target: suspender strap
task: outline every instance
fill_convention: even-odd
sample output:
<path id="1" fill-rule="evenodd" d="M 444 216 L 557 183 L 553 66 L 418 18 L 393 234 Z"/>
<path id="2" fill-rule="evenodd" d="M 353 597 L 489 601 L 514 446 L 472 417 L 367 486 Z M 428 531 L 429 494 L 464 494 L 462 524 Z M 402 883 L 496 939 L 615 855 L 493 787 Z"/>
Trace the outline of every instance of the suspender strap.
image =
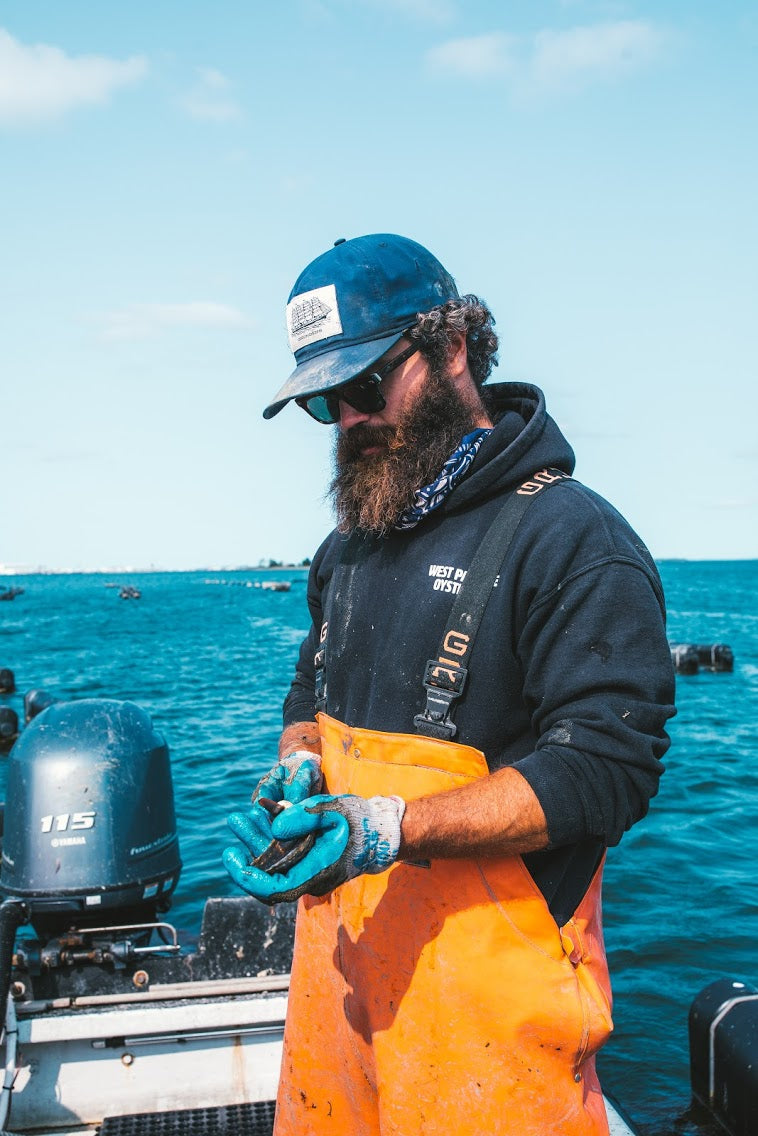
<path id="1" fill-rule="evenodd" d="M 320 645 L 314 656 L 315 674 L 314 687 L 315 713 L 325 713 L 327 692 L 325 662 L 325 633 L 327 626 L 326 620 L 322 625 L 322 633 Z"/>
<path id="2" fill-rule="evenodd" d="M 568 477 L 563 471 L 546 469 L 535 474 L 508 496 L 474 554 L 470 567 L 455 600 L 435 658 L 427 661 L 422 682 L 427 696 L 424 711 L 414 717 L 414 725 L 417 733 L 444 740 L 451 740 L 458 730 L 450 716 L 456 699 L 463 693 L 468 673 L 468 664 L 476 635 L 486 606 L 517 528 L 531 501 L 543 490 Z"/>

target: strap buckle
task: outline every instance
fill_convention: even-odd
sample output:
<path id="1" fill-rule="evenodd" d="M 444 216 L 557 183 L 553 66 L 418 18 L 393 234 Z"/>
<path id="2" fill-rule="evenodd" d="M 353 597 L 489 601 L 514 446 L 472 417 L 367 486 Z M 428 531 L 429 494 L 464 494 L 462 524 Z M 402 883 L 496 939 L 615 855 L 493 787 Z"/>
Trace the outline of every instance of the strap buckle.
<path id="1" fill-rule="evenodd" d="M 325 660 L 325 650 L 322 645 L 316 653 L 314 657 L 315 670 L 314 687 L 314 694 L 315 708 L 318 713 L 326 713 L 327 699 Z"/>
<path id="2" fill-rule="evenodd" d="M 426 693 L 426 705 L 423 712 L 414 716 L 414 725 L 419 733 L 442 740 L 451 740 L 457 734 L 457 726 L 449 718 L 454 700 L 460 697 L 463 692 L 468 674 L 467 667 L 447 667 L 437 659 L 427 659 L 423 682 Z"/>

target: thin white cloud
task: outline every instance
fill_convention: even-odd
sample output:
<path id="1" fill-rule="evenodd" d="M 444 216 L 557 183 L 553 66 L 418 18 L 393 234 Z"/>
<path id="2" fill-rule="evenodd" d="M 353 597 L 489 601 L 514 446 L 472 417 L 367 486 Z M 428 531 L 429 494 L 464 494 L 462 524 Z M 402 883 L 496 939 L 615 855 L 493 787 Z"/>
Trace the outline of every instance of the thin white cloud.
<path id="1" fill-rule="evenodd" d="M 280 177 L 279 183 L 282 193 L 289 197 L 294 196 L 301 196 L 314 187 L 313 176 L 307 173 L 302 174 L 298 173 L 284 174 Z"/>
<path id="2" fill-rule="evenodd" d="M 197 83 L 179 101 L 184 110 L 193 118 L 202 121 L 224 122 L 239 118 L 243 112 L 231 93 L 232 84 L 229 79 L 216 69 L 208 67 L 197 68 Z"/>
<path id="3" fill-rule="evenodd" d="M 642 21 L 622 21 L 613 23 L 578 27 L 557 31 L 548 29 L 537 33 L 530 70 L 537 86 L 563 87 L 577 79 L 590 79 L 596 76 L 617 76 L 646 65 L 654 59 L 661 47 L 662 35 L 652 24 Z"/>
<path id="4" fill-rule="evenodd" d="M 468 79 L 500 79 L 509 83 L 519 95 L 562 90 L 594 80 L 618 77 L 650 63 L 660 52 L 664 37 L 660 29 L 648 22 L 627 20 L 562 29 L 544 29 L 530 38 L 511 36 L 498 32 L 448 41 L 429 50 L 426 57 L 427 66 L 437 72 Z"/>
<path id="5" fill-rule="evenodd" d="M 565 9 L 584 9 L 589 17 L 597 19 L 602 18 L 607 20 L 624 18 L 628 16 L 630 6 L 627 0 L 559 0 L 559 6 Z"/>
<path id="6" fill-rule="evenodd" d="M 147 74 L 148 66 L 144 56 L 134 56 L 122 61 L 98 55 L 70 56 L 57 47 L 44 44 L 24 45 L 0 27 L 0 125 L 22 125 L 29 122 L 54 119 L 80 106 L 105 103 L 116 89 L 138 82 Z"/>
<path id="7" fill-rule="evenodd" d="M 357 9 L 378 9 L 381 15 L 404 18 L 427 25 L 440 25 L 452 22 L 459 15 L 459 5 L 457 0 L 300 0 L 300 9 L 304 16 L 314 21 L 329 23 L 344 19 L 346 11 L 353 17 Z"/>
<path id="8" fill-rule="evenodd" d="M 745 510 L 755 508 L 758 503 L 758 499 L 749 497 L 735 498 L 712 499 L 703 501 L 702 503 L 707 509 L 730 510 Z"/>
<path id="9" fill-rule="evenodd" d="M 516 42 L 514 38 L 501 33 L 493 33 L 448 41 L 433 48 L 427 53 L 427 63 L 433 70 L 463 77 L 477 79 L 505 75 L 511 72 L 514 61 L 513 53 Z"/>
<path id="10" fill-rule="evenodd" d="M 110 340 L 131 340 L 147 338 L 175 328 L 199 328 L 229 330 L 249 330 L 253 324 L 238 308 L 209 301 L 199 301 L 186 303 L 162 304 L 136 304 L 106 314 L 103 320 L 103 338 Z"/>
<path id="11" fill-rule="evenodd" d="M 380 0 L 382 8 L 396 11 L 403 14 L 427 23 L 443 23 L 451 21 L 455 17 L 457 9 L 452 0 Z"/>

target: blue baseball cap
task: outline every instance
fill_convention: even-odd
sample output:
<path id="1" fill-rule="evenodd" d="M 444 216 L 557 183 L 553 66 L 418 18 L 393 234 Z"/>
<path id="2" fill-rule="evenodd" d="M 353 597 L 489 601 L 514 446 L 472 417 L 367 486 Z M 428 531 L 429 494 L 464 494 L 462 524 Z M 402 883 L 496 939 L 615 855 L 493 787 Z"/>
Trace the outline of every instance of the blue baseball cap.
<path id="1" fill-rule="evenodd" d="M 297 366 L 263 413 L 265 420 L 273 417 L 292 399 L 325 391 L 348 381 L 376 362 L 416 321 L 418 315 L 459 296 L 454 280 L 430 251 L 410 239 L 391 234 L 374 234 L 348 240 L 338 239 L 333 247 L 310 263 L 295 282 L 287 303 L 287 332 Z"/>

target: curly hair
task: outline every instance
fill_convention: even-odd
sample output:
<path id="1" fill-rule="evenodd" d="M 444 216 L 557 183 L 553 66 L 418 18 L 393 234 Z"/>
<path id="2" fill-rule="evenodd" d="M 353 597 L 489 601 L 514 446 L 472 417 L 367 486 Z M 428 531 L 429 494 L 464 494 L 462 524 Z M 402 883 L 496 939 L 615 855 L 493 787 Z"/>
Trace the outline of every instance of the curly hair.
<path id="1" fill-rule="evenodd" d="M 467 294 L 458 299 L 452 299 L 424 313 L 418 313 L 416 325 L 408 332 L 408 338 L 419 344 L 419 349 L 427 360 L 432 372 L 442 372 L 451 351 L 453 335 L 460 334 L 466 337 L 469 369 L 477 388 L 481 387 L 498 361 L 497 357 L 498 339 L 493 327 L 495 320 L 486 304 L 475 295 Z"/>

